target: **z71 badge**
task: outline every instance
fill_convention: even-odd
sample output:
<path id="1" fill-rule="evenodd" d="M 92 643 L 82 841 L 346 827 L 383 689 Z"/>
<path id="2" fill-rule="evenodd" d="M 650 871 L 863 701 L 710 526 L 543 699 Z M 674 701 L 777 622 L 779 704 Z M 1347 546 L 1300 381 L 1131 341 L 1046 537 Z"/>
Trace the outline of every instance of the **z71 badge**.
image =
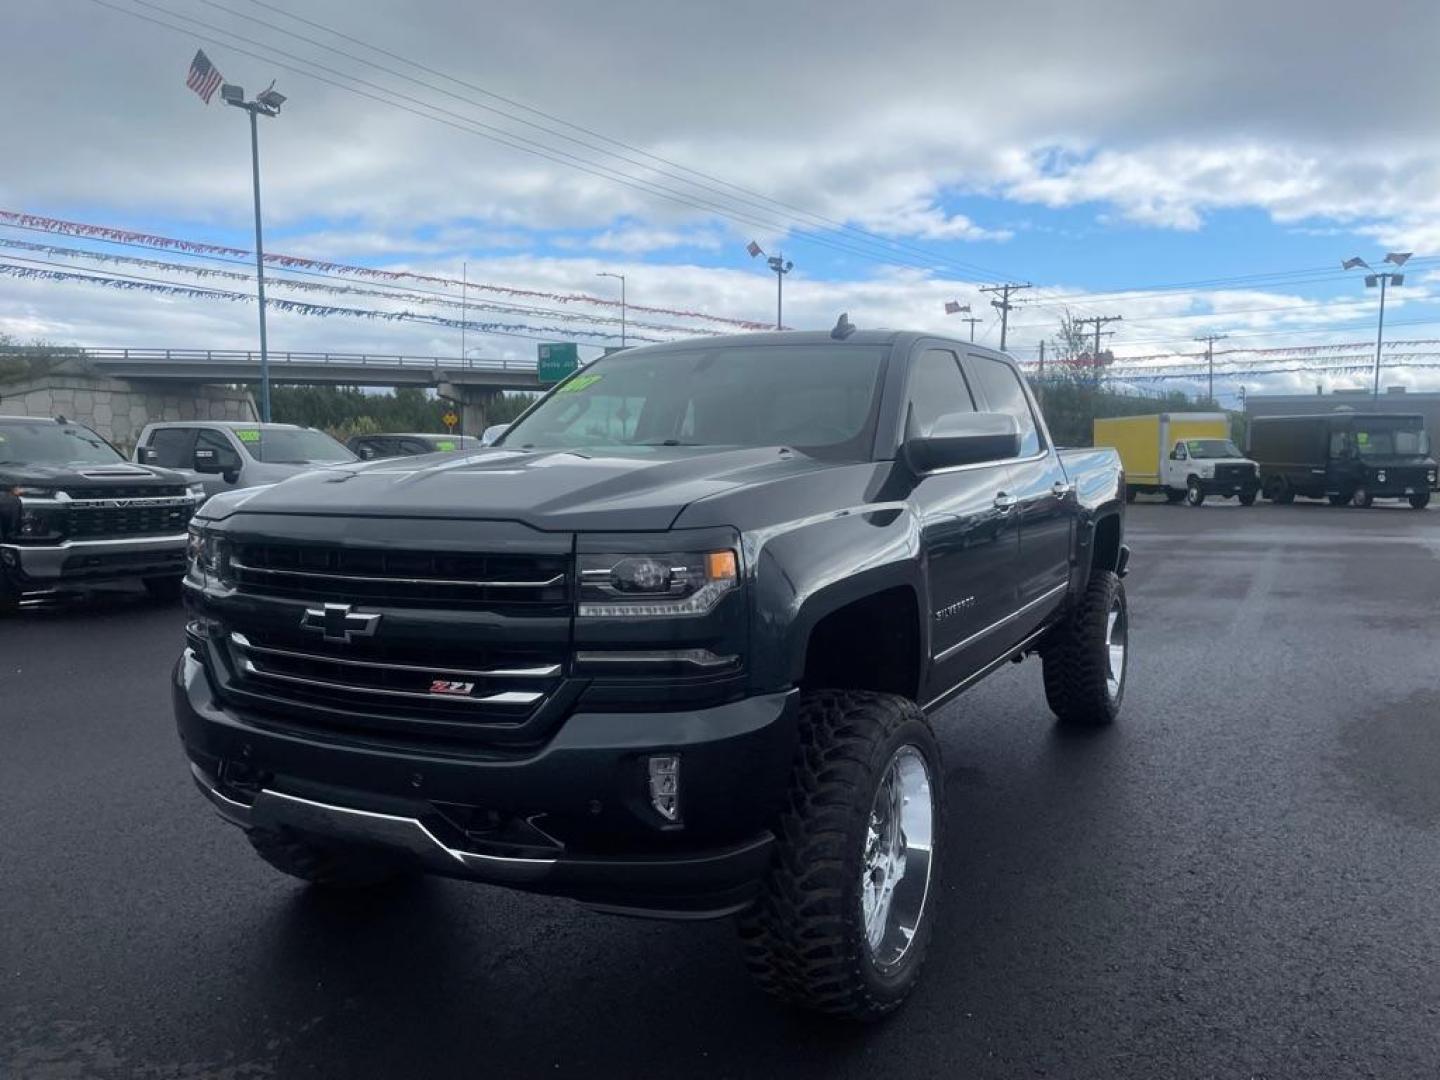
<path id="1" fill-rule="evenodd" d="M 431 683 L 429 693 L 439 695 L 464 696 L 471 694 L 474 689 L 475 683 L 467 682 L 436 680 Z"/>

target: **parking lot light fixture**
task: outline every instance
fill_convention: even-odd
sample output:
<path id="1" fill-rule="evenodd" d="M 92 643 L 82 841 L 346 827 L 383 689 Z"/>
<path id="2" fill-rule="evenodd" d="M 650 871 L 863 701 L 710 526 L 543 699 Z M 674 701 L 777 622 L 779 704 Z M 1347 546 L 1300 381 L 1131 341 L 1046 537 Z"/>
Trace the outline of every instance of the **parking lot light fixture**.
<path id="1" fill-rule="evenodd" d="M 1366 288 L 1379 288 L 1380 294 L 1372 398 L 1378 401 L 1379 394 L 1384 321 L 1387 285 L 1403 286 L 1405 275 L 1398 270 L 1411 258 L 1411 252 L 1389 252 L 1382 261 L 1397 269 L 1376 271 L 1361 257 L 1356 256 L 1342 261 L 1342 270 L 1361 268 L 1367 271 L 1364 279 Z"/>

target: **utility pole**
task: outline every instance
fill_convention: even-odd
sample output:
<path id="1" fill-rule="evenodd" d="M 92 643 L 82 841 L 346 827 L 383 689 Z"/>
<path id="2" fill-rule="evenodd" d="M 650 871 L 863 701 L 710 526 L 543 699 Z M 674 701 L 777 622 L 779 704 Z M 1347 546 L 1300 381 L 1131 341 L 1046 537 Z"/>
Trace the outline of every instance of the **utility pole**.
<path id="1" fill-rule="evenodd" d="M 1206 354 L 1208 373 L 1208 399 L 1211 403 L 1215 403 L 1214 386 L 1214 373 L 1213 346 L 1216 341 L 1225 339 L 1227 335 L 1211 333 L 1206 335 L 1198 336 L 1194 340 L 1206 343 Z"/>
<path id="2" fill-rule="evenodd" d="M 969 340 L 973 343 L 975 339 L 975 325 L 984 320 L 977 317 L 970 316 L 960 320 L 969 324 Z"/>
<path id="3" fill-rule="evenodd" d="M 468 280 L 468 260 L 462 263 L 462 307 L 461 330 L 461 367 L 465 367 L 466 353 L 466 322 L 468 317 L 467 308 Z"/>
<path id="4" fill-rule="evenodd" d="M 626 301 L 626 278 L 624 274 L 609 272 L 599 272 L 596 276 L 618 279 L 620 283 L 621 305 L 621 349 L 627 348 L 626 321 L 627 314 Z"/>
<path id="5" fill-rule="evenodd" d="M 1045 387 L 1044 383 L 1045 369 L 1045 339 L 1041 338 L 1039 343 L 1038 356 L 1039 361 L 1036 387 L 1043 415 L 1044 407 Z"/>
<path id="6" fill-rule="evenodd" d="M 786 261 L 782 255 L 768 257 L 768 264 L 777 275 L 777 304 L 776 331 L 783 330 L 782 310 L 783 306 L 783 276 L 793 269 L 793 262 Z"/>
<path id="7" fill-rule="evenodd" d="M 1075 323 L 1082 325 L 1091 323 L 1094 327 L 1094 348 L 1092 352 L 1093 380 L 1097 387 L 1100 381 L 1100 353 L 1101 327 L 1111 322 L 1123 320 L 1122 316 L 1112 315 L 1073 319 Z"/>
<path id="8" fill-rule="evenodd" d="M 1000 295 L 1001 299 L 991 301 L 993 307 L 1001 312 L 1001 334 L 999 347 L 1002 352 L 1006 349 L 1008 324 L 1008 314 L 1014 305 L 1010 301 L 1011 294 L 1033 286 L 1029 283 L 1006 283 L 997 285 L 980 287 L 978 291 L 985 293 L 995 293 Z"/>

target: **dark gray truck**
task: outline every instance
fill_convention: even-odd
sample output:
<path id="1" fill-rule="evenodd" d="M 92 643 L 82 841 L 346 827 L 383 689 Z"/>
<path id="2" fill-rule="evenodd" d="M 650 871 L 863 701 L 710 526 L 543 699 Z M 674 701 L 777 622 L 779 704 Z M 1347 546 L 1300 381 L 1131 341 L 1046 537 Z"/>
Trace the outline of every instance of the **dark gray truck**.
<path id="1" fill-rule="evenodd" d="M 994 351 L 921 333 L 854 332 L 842 322 L 835 332 L 732 336 L 630 350 L 601 359 L 554 388 L 487 450 L 327 467 L 262 490 L 214 496 L 193 525 L 187 643 L 173 675 L 176 719 L 198 785 L 223 817 L 244 829 L 259 855 L 282 871 L 322 886 L 361 887 L 424 871 L 575 898 L 602 910 L 676 918 L 737 917 L 748 964 L 765 989 L 796 1004 L 848 1017 L 875 1018 L 899 1004 L 917 980 L 934 920 L 945 841 L 944 773 L 929 717 L 1004 663 L 1039 653 L 1049 705 L 1065 725 L 1108 725 L 1121 709 L 1127 660 L 1123 472 L 1113 450 L 1057 451 L 1014 362 Z"/>

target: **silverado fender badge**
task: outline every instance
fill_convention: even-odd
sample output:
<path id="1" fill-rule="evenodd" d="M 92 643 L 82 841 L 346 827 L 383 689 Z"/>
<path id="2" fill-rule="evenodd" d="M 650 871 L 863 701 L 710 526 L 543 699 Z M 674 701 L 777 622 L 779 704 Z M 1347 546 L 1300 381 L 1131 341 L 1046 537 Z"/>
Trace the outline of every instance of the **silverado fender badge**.
<path id="1" fill-rule="evenodd" d="M 369 637 L 375 634 L 381 618 L 379 613 L 366 614 L 353 612 L 352 605 L 325 603 L 323 609 L 307 608 L 301 620 L 301 628 L 321 631 L 325 640 L 349 644 L 355 637 Z"/>

